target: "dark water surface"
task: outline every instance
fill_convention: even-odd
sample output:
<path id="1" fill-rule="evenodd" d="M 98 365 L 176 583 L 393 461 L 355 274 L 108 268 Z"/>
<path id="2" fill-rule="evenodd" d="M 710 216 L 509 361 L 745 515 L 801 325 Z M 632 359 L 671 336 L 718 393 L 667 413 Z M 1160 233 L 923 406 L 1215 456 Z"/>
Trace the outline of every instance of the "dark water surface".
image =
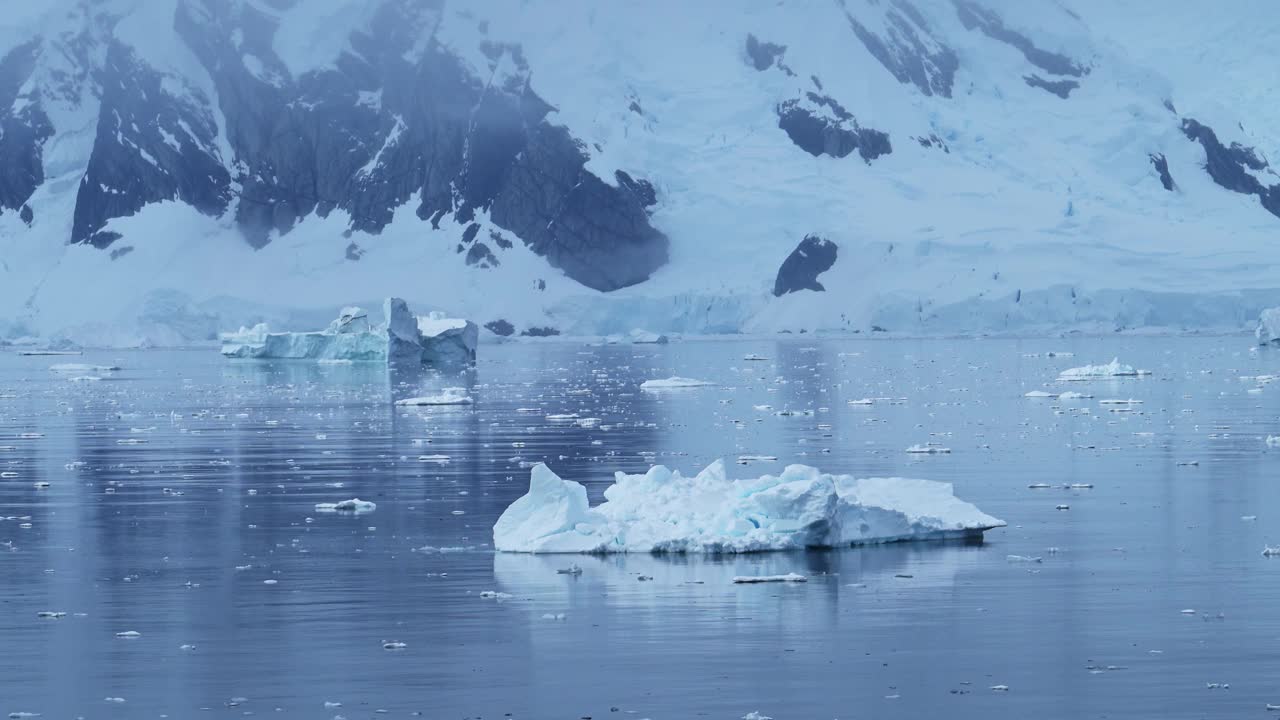
<path id="1" fill-rule="evenodd" d="M 843 718 L 1263 718 L 1280 699 L 1280 559 L 1261 556 L 1264 544 L 1280 545 L 1280 452 L 1263 441 L 1280 430 L 1280 387 L 1239 378 L 1280 372 L 1280 353 L 1252 352 L 1245 338 L 1140 338 L 948 341 L 797 340 L 704 341 L 645 347 L 542 343 L 483 346 L 478 369 L 461 377 L 391 376 L 382 367 L 226 362 L 211 351 L 90 352 L 79 358 L 0 357 L 0 713 L 41 713 L 47 718 L 337 717 L 518 718 L 739 718 L 753 710 L 780 720 Z M 576 558 L 496 555 L 489 549 L 493 521 L 527 487 L 527 462 L 545 461 L 562 476 L 586 483 L 595 501 L 616 470 L 640 472 L 656 461 L 693 472 L 716 458 L 776 454 L 780 461 L 730 466 L 735 477 L 775 472 L 791 461 L 858 476 L 903 475 L 953 482 L 960 496 L 1010 523 L 980 546 L 912 545 L 732 558 L 586 557 L 577 578 L 554 572 Z M 1150 378 L 1045 387 L 1064 368 L 1113 358 L 1154 371 Z M 467 385 L 474 407 L 394 409 L 391 399 Z M 638 390 L 640 380 L 674 374 L 716 381 L 720 387 L 653 393 Z M 102 380 L 74 382 L 47 368 L 65 361 L 123 366 Z M 377 511 L 356 516 L 316 513 L 314 505 L 353 497 L 375 501 Z M 804 585 L 732 586 L 733 574 L 808 574 Z M 1027 399 L 1037 388 L 1093 393 L 1092 400 Z M 904 448 L 929 441 L 951 447 L 951 455 L 914 457 Z M 559 412 L 600 419 L 598 426 L 548 421 Z M 1094 485 L 1092 489 L 1028 489 L 1034 483 Z M 1142 400 L 1127 408 L 1099 404 L 1106 397 Z M 1043 563 L 1010 562 L 1008 555 L 1041 556 Z M 852 407 L 862 397 L 903 399 Z"/>

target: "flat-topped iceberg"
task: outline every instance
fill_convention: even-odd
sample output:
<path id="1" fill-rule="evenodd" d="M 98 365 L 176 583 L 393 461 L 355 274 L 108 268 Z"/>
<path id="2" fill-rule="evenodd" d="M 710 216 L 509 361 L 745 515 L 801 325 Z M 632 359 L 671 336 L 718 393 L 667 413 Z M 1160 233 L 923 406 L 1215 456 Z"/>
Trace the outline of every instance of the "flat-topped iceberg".
<path id="1" fill-rule="evenodd" d="M 1059 376 L 1059 381 L 1083 381 L 1117 377 L 1136 377 L 1142 375 L 1149 375 L 1150 371 L 1136 369 L 1132 366 L 1120 363 L 1116 357 L 1111 363 L 1096 365 L 1089 365 L 1068 369 L 1061 372 Z"/>
<path id="2" fill-rule="evenodd" d="M 668 378 L 647 380 L 641 383 L 641 389 L 648 390 L 679 389 L 703 387 L 711 386 L 715 383 L 696 379 L 673 376 Z"/>
<path id="3" fill-rule="evenodd" d="M 602 504 L 591 508 L 583 485 L 560 478 L 542 463 L 532 468 L 529 491 L 507 508 L 494 526 L 494 546 L 499 551 L 537 553 L 734 553 L 791 550 L 921 540 L 980 539 L 985 531 L 1006 524 L 955 496 L 950 484 L 906 478 L 856 478 L 826 474 L 805 465 L 789 465 L 780 475 L 728 480 L 723 461 L 716 461 L 692 478 L 658 465 L 641 475 L 616 474 Z"/>
<path id="4" fill-rule="evenodd" d="M 1255 331 L 1255 335 L 1260 345 L 1275 345 L 1280 344 L 1280 307 L 1261 310 L 1259 318 L 1259 323 Z"/>
<path id="5" fill-rule="evenodd" d="M 424 316 L 413 316 L 404 300 L 389 297 L 384 303 L 384 323 L 373 325 L 364 309 L 348 306 L 324 330 L 309 332 L 271 332 L 264 323 L 220 335 L 223 356 L 234 358 L 272 359 L 340 360 L 430 365 L 459 365 L 474 362 L 479 328 L 472 322 L 435 313 Z"/>

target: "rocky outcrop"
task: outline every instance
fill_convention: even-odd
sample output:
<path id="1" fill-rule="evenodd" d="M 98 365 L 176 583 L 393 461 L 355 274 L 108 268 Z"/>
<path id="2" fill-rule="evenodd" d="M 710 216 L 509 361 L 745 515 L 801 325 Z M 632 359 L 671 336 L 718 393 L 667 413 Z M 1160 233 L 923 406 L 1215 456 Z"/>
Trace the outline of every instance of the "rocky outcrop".
<path id="1" fill-rule="evenodd" d="M 778 125 L 798 147 L 814 156 L 825 155 L 841 159 L 856 150 L 861 158 L 868 163 L 878 157 L 893 152 L 888 134 L 874 129 L 861 127 L 852 114 L 832 98 L 808 91 L 803 98 L 785 101 L 777 106 Z"/>
<path id="2" fill-rule="evenodd" d="M 825 287 L 817 280 L 818 276 L 831 268 L 837 260 L 838 246 L 833 242 L 815 235 L 807 235 L 780 266 L 773 291 L 775 297 L 802 290 L 825 291 Z"/>
<path id="3" fill-rule="evenodd" d="M 1039 88 L 1064 99 L 1068 98 L 1071 92 L 1079 87 L 1079 82 L 1069 79 L 1047 80 L 1037 75 L 1028 75 L 1023 78 L 1028 86 Z"/>
<path id="4" fill-rule="evenodd" d="M 31 210 L 26 204 L 37 187 L 44 182 L 43 157 L 43 144 L 53 134 L 53 128 L 30 89 L 24 89 L 31 75 L 40 51 L 39 40 L 32 40 L 13 49 L 0 59 L 0 108 L 4 108 L 0 117 L 0 214 L 6 210 L 17 210 L 21 212 L 23 221 L 29 225 L 32 221 Z"/>
<path id="5" fill-rule="evenodd" d="M 1049 51 L 1037 46 L 1029 37 L 1007 26 L 996 13 L 971 0 L 953 0 L 959 19 L 966 29 L 979 31 L 991 38 L 1017 49 L 1029 63 L 1050 74 L 1080 78 L 1088 74 L 1089 67 L 1062 54 Z"/>
<path id="6" fill-rule="evenodd" d="M 1280 183 L 1268 185 L 1261 182 L 1254 173 L 1270 170 L 1269 165 L 1254 149 L 1235 142 L 1228 146 L 1223 145 L 1213 130 L 1193 119 L 1183 119 L 1182 129 L 1188 139 L 1198 142 L 1204 149 L 1206 158 L 1205 169 L 1216 184 L 1234 192 L 1257 196 L 1266 210 L 1280 218 Z"/>
<path id="7" fill-rule="evenodd" d="M 1169 169 L 1167 160 L 1164 154 L 1156 153 L 1149 156 L 1150 161 L 1157 172 L 1163 187 L 1169 191 L 1173 191 L 1176 186 Z"/>
<path id="8" fill-rule="evenodd" d="M 847 6 L 847 0 L 838 0 L 854 33 L 871 55 L 901 83 L 914 85 L 925 95 L 951 97 L 955 74 L 959 67 L 959 61 L 955 52 L 934 35 L 929 24 L 918 10 L 907 0 L 890 0 L 882 5 L 878 0 L 870 1 L 874 8 L 883 12 L 884 24 L 888 31 L 878 35 L 857 19 Z"/>

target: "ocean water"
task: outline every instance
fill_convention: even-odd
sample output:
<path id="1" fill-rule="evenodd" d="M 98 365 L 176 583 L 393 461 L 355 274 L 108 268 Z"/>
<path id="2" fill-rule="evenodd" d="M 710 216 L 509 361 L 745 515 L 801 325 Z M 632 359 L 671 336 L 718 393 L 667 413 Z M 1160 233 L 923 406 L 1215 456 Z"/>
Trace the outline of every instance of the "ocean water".
<path id="1" fill-rule="evenodd" d="M 1280 372 L 1280 354 L 1254 350 L 1248 338 L 1075 338 L 1044 340 L 825 340 L 800 337 L 781 340 L 692 341 L 663 346 L 592 346 L 571 342 L 484 345 L 477 369 L 459 375 L 391 374 L 377 366 L 228 362 L 209 351 L 90 352 L 73 358 L 0 356 L 0 713 L 39 713 L 48 718 L 178 718 L 265 715 L 283 718 L 740 718 L 752 711 L 780 720 L 843 718 L 1263 718 L 1280 697 L 1280 560 L 1260 554 L 1266 544 L 1280 545 L 1280 451 L 1264 441 L 1280 431 L 1280 386 L 1256 378 Z M 616 471 L 639 472 L 657 462 L 692 472 L 723 456 L 736 477 L 773 473 L 794 462 L 858 476 L 910 476 L 952 482 L 958 495 L 1010 524 L 979 545 L 923 544 L 735 557 L 536 557 L 492 553 L 491 525 L 527 487 L 529 462 L 546 462 L 561 475 L 585 483 L 596 502 Z M 1053 382 L 1061 369 L 1114 358 L 1152 371 L 1148 377 L 1064 385 Z M 464 386 L 474 406 L 394 408 L 392 400 L 449 387 Z M 672 374 L 714 381 L 717 387 L 646 393 L 639 382 Z M 357 515 L 315 512 L 314 505 L 354 497 L 378 503 L 375 512 Z M 732 575 L 805 573 L 806 584 L 735 586 Z M 120 365 L 118 373 L 51 372 L 59 362 Z M 1023 397 L 1029 390 L 1084 392 L 1095 397 L 1069 401 Z M 952 453 L 914 457 L 907 446 L 933 442 Z M 778 456 L 778 462 L 736 463 L 745 454 Z M 552 413 L 599 419 L 598 423 L 547 420 Z M 578 577 L 555 573 L 572 561 L 583 567 Z"/>

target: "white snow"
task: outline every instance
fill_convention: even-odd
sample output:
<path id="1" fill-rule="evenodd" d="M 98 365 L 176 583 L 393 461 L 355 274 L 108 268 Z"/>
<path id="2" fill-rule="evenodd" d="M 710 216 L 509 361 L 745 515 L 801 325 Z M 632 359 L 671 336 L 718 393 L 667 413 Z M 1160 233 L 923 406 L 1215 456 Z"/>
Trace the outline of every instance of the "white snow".
<path id="1" fill-rule="evenodd" d="M 647 390 L 674 389 L 712 386 L 716 383 L 690 378 L 674 376 L 663 379 L 653 379 L 647 380 L 641 383 L 640 388 Z"/>
<path id="2" fill-rule="evenodd" d="M 1116 357 L 1110 363 L 1099 365 L 1088 365 L 1064 370 L 1059 375 L 1059 381 L 1083 381 L 1119 377 L 1134 377 L 1148 373 L 1136 369 L 1132 366 L 1120 363 Z"/>
<path id="3" fill-rule="evenodd" d="M 584 486 L 561 478 L 541 463 L 531 469 L 529 492 L 511 504 L 494 525 L 494 547 L 500 551 L 540 553 L 691 552 L 755 552 L 915 540 L 980 537 L 984 531 L 1005 524 L 955 497 L 950 484 L 903 478 L 855 479 L 849 476 L 823 474 L 813 467 L 791 464 L 778 476 L 731 480 L 726 477 L 725 464 L 718 460 L 692 478 L 656 465 L 643 475 L 615 474 L 615 483 L 604 491 L 605 503 L 590 508 Z"/>

